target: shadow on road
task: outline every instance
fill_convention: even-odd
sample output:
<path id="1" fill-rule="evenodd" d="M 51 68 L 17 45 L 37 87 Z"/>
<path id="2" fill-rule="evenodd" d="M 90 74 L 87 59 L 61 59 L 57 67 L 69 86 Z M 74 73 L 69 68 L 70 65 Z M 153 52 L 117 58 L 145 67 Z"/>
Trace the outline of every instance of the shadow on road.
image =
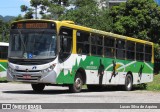
<path id="1" fill-rule="evenodd" d="M 14 94 L 36 94 L 47 95 L 51 94 L 52 95 L 56 94 L 54 95 L 59 94 L 73 94 L 67 89 L 65 90 L 44 90 L 44 91 L 39 93 L 35 92 L 32 90 L 17 90 L 13 91 L 15 90 L 9 91 L 3 91 L 3 93 Z M 82 92 L 87 92 L 87 89 L 83 89 L 85 90 L 82 90 Z"/>
<path id="2" fill-rule="evenodd" d="M 52 94 L 50 95 L 63 94 L 74 94 L 76 93 L 71 93 L 68 89 L 60 90 L 56 90 L 52 89 L 54 90 L 49 89 L 48 91 L 47 89 L 42 92 L 41 93 L 37 93 L 32 90 L 18 90 L 6 91 L 2 91 L 3 93 L 14 94 L 38 94 L 47 95 Z M 89 91 L 88 89 L 84 89 L 80 92 L 85 93 L 89 92 L 87 93 L 92 92 L 112 92 L 125 91 L 122 86 L 107 86 L 109 87 L 104 87 L 100 89 L 92 91 L 91 90 Z M 133 87 L 133 90 L 131 91 L 141 90 L 145 90 L 145 89 L 137 87 Z"/>

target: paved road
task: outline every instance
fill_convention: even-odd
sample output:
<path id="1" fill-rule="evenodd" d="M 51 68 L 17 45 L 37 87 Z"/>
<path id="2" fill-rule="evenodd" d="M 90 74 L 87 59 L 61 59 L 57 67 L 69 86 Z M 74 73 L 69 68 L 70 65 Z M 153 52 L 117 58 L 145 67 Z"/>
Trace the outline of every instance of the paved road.
<path id="1" fill-rule="evenodd" d="M 87 91 L 89 90 L 84 90 L 80 93 L 69 93 L 68 88 L 64 87 L 47 86 L 42 94 L 37 94 L 33 92 L 31 87 L 30 84 L 12 83 L 0 83 L 0 103 L 160 103 L 160 93 L 156 92 L 140 91 L 141 90 L 128 92 L 124 91 L 112 91 L 92 92 Z M 47 111 L 53 112 L 53 110 L 33 110 L 32 111 L 36 112 Z M 124 111 L 128 112 L 133 111 L 135 112 L 139 110 L 130 110 L 132 109 L 128 110 L 118 110 L 119 112 Z M 54 110 L 55 111 L 61 112 L 65 111 L 69 111 L 71 110 L 67 110 L 61 109 L 63 110 Z M 107 111 L 102 109 L 103 110 L 94 110 L 95 112 L 100 111 L 98 112 Z M 151 112 L 151 110 L 144 110 L 140 110 L 142 112 L 147 112 L 145 111 Z M 22 111 L 16 110 L 11 110 L 14 112 L 20 112 Z M 12 111 L 6 110 L 7 111 L 1 110 L 0 111 L 9 112 L 11 112 Z M 30 110 L 24 110 L 24 112 L 29 112 Z M 153 111 L 155 112 L 156 111 L 158 112 L 160 110 L 152 110 Z M 87 111 L 94 111 L 92 110 L 84 110 Z M 110 110 L 110 112 L 114 111 L 116 110 Z M 78 111 L 83 111 L 81 110 L 75 110 Z"/>

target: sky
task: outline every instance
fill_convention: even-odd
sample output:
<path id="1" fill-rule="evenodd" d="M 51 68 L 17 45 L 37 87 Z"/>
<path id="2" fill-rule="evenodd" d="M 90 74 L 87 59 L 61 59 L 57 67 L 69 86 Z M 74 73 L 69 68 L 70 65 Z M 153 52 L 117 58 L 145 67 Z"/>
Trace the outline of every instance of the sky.
<path id="1" fill-rule="evenodd" d="M 30 6 L 30 0 L 0 0 L 0 15 L 5 16 L 9 16 L 7 15 L 12 16 L 19 16 L 17 15 L 22 14 L 23 16 L 23 14 L 20 9 L 21 4 L 22 5 L 25 5 Z"/>
<path id="2" fill-rule="evenodd" d="M 160 0 L 155 0 L 155 1 L 159 6 L 160 4 Z"/>

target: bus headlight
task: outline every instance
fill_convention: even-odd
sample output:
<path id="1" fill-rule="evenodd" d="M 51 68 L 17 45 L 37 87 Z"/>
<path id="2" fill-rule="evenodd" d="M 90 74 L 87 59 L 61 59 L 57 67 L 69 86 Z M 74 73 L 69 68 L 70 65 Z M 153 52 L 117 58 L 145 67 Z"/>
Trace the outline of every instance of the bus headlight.
<path id="1" fill-rule="evenodd" d="M 52 65 L 48 68 L 41 71 L 43 73 L 51 72 L 55 67 L 55 64 Z"/>

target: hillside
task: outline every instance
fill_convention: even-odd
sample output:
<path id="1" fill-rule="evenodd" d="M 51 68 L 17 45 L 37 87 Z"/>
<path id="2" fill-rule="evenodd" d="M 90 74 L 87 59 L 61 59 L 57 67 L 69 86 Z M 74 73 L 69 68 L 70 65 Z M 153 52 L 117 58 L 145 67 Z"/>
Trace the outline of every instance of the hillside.
<path id="1" fill-rule="evenodd" d="M 0 19 L 1 19 L 5 22 L 7 22 L 15 18 L 14 16 L 6 16 L 4 17 L 0 15 Z"/>

